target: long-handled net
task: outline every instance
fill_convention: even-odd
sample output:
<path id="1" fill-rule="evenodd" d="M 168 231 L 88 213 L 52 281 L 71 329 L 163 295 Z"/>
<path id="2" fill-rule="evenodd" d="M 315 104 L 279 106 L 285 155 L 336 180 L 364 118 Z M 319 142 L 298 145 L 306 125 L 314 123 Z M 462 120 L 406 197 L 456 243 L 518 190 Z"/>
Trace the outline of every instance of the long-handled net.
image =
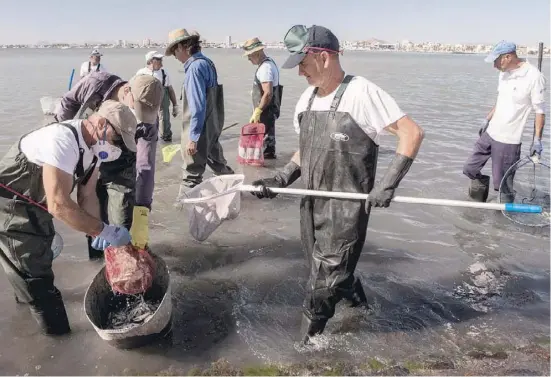
<path id="1" fill-rule="evenodd" d="M 536 156 L 521 159 L 507 170 L 500 184 L 499 197 L 500 203 L 507 203 L 537 205 L 542 207 L 541 213 L 533 214 L 519 213 L 503 211 L 504 216 L 517 224 L 535 227 L 544 227 L 550 225 L 550 166 L 548 161 L 542 161 Z"/>
<path id="2" fill-rule="evenodd" d="M 176 201 L 176 206 L 187 209 L 190 235 L 198 241 L 205 241 L 224 221 L 234 219 L 238 216 L 240 209 L 241 192 L 262 192 L 262 186 L 243 185 L 244 175 L 240 174 L 218 176 L 208 179 L 191 189 L 186 190 L 182 186 Z M 514 212 L 525 213 L 527 217 L 532 216 L 538 216 L 542 211 L 542 206 L 526 203 L 487 203 L 441 199 L 421 198 L 396 196 L 391 200 L 395 202 L 436 205 L 441 206 L 466 207 L 490 210 L 499 210 L 505 213 Z M 368 194 L 356 193 L 323 191 L 287 188 L 268 188 L 275 193 L 305 196 L 324 197 L 353 200 L 368 200 Z"/>

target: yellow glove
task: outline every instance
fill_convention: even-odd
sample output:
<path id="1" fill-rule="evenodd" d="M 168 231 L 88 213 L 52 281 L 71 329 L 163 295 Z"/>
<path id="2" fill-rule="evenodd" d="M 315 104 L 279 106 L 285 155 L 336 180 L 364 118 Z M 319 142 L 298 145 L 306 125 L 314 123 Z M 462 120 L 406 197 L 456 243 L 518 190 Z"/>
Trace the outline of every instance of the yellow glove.
<path id="1" fill-rule="evenodd" d="M 261 108 L 257 107 L 254 110 L 252 115 L 249 121 L 249 123 L 259 123 L 260 117 L 263 110 Z"/>
<path id="2" fill-rule="evenodd" d="M 131 236 L 133 245 L 138 248 L 144 249 L 149 240 L 148 223 L 149 208 L 141 206 L 134 206 L 133 211 L 133 218 L 132 225 L 130 231 Z"/>

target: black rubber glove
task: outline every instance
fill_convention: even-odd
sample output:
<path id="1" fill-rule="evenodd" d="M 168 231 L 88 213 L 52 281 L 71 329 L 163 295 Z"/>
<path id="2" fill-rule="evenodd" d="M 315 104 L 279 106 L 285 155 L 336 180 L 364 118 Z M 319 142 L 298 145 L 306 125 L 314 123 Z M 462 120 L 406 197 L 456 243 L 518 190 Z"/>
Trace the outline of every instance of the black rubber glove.
<path id="1" fill-rule="evenodd" d="M 394 195 L 394 191 L 398 186 L 400 182 L 407 172 L 413 162 L 412 158 L 400 154 L 396 154 L 382 180 L 374 185 L 373 189 L 369 193 L 368 202 L 375 207 L 388 207 Z M 368 207 L 366 206 L 366 211 Z"/>
<path id="2" fill-rule="evenodd" d="M 253 195 L 260 199 L 265 198 L 269 198 L 271 199 L 276 197 L 278 193 L 274 193 L 267 187 L 274 187 L 283 188 L 288 186 L 292 184 L 295 180 L 299 178 L 301 173 L 300 166 L 292 161 L 290 161 L 282 170 L 277 172 L 273 178 L 266 178 L 253 181 L 250 185 L 257 186 L 262 186 L 262 191 L 258 192 L 252 192 Z"/>

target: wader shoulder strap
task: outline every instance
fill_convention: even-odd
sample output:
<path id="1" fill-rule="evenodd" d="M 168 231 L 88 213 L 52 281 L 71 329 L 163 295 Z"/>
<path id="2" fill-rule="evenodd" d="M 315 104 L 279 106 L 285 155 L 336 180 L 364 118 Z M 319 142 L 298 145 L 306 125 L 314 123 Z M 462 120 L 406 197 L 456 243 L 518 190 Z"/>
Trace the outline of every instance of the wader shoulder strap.
<path id="1" fill-rule="evenodd" d="M 316 96 L 318 91 L 318 87 L 315 87 L 312 93 L 308 102 L 308 105 L 306 111 L 310 111 L 311 109 L 311 107 Z"/>
<path id="2" fill-rule="evenodd" d="M 166 74 L 164 70 L 165 69 L 161 69 L 162 75 L 162 86 L 165 87 L 166 78 Z"/>
<path id="3" fill-rule="evenodd" d="M 83 185 L 87 183 L 90 178 L 93 171 L 97 163 L 97 158 L 95 155 L 90 166 L 85 170 L 84 169 L 83 163 L 84 149 L 80 145 L 80 143 L 77 130 L 71 125 L 64 123 L 58 123 L 68 128 L 72 131 L 75 138 L 77 142 L 77 145 L 79 149 L 79 159 L 75 168 L 74 174 L 77 178 L 73 183 L 73 189 L 79 183 Z"/>
<path id="4" fill-rule="evenodd" d="M 214 72 L 215 76 L 215 83 L 218 84 L 218 80 L 217 71 L 215 66 L 213 62 L 209 59 L 205 57 L 195 57 L 193 58 L 192 59 L 192 63 L 189 64 L 191 65 L 194 61 L 201 60 L 205 60 L 210 65 Z M 189 69 L 189 66 L 188 67 Z"/>
<path id="5" fill-rule="evenodd" d="M 337 91 L 331 105 L 330 111 L 336 111 L 339 105 L 343 95 L 347 87 L 351 80 L 354 76 L 350 75 L 346 75 L 344 78 Z M 318 86 L 313 91 L 308 103 L 306 111 L 310 111 L 311 107 L 316 96 L 318 91 Z"/>
<path id="6" fill-rule="evenodd" d="M 258 71 L 263 64 L 268 61 L 270 61 L 274 63 L 275 66 L 275 63 L 270 57 L 266 57 L 258 66 L 255 72 L 254 77 L 254 81 L 258 81 L 257 76 Z"/>
<path id="7" fill-rule="evenodd" d="M 347 87 L 351 80 L 352 80 L 353 76 L 347 74 L 344 78 L 337 91 L 331 105 L 330 111 L 334 112 L 337 110 L 343 95 Z"/>
<path id="8" fill-rule="evenodd" d="M 88 73 L 90 73 L 91 69 L 91 63 L 89 60 L 88 65 Z M 99 72 L 100 66 L 102 64 L 98 64 L 96 70 L 96 72 Z"/>

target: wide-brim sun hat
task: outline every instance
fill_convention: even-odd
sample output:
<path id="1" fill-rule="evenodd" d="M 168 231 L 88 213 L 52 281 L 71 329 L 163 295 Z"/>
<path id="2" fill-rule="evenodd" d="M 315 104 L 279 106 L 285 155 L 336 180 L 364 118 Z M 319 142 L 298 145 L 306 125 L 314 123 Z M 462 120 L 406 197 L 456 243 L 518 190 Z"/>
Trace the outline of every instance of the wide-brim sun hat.
<path id="1" fill-rule="evenodd" d="M 165 56 L 171 56 L 173 55 L 171 51 L 175 45 L 190 38 L 194 36 L 199 36 L 198 32 L 193 32 L 189 33 L 186 29 L 182 28 L 183 29 L 176 29 L 169 32 L 168 37 L 168 44 L 165 50 Z"/>

